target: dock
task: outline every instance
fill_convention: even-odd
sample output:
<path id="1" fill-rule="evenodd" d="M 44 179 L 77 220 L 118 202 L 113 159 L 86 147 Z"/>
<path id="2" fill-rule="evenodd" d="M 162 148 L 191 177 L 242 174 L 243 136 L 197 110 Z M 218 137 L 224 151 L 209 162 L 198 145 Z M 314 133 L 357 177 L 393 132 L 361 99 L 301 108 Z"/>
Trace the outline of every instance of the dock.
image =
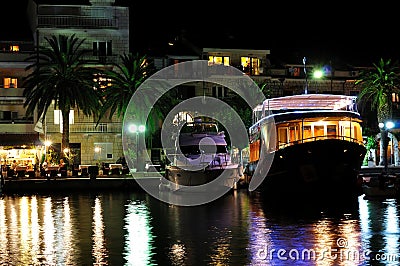
<path id="1" fill-rule="evenodd" d="M 141 180 L 157 187 L 160 181 L 158 176 L 153 173 L 136 173 L 133 175 L 129 174 L 123 175 L 99 175 L 95 178 L 76 176 L 50 178 L 27 178 L 7 179 L 3 180 L 2 185 L 0 190 L 0 194 L 30 193 L 43 192 L 49 193 L 52 192 L 64 192 L 87 191 L 110 191 L 114 190 L 123 191 L 143 191 L 142 187 L 138 184 L 137 180 L 141 178 Z"/>

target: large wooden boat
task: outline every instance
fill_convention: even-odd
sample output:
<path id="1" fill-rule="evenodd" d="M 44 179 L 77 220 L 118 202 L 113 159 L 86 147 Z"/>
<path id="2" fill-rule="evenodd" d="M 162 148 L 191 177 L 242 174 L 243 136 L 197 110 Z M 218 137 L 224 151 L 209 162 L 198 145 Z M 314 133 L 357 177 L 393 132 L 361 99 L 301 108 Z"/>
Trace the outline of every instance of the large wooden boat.
<path id="1" fill-rule="evenodd" d="M 228 150 L 224 132 L 219 130 L 216 121 L 206 121 L 201 118 L 196 118 L 191 122 L 185 122 L 180 131 L 176 140 L 174 159 L 172 163 L 166 166 L 165 175 L 165 179 L 169 182 L 162 182 L 159 188 L 167 188 L 171 191 L 186 190 L 189 186 L 191 191 L 196 191 L 195 186 L 200 193 L 211 186 L 202 186 L 214 182 L 213 188 L 218 189 L 235 188 L 242 175 L 241 166 L 240 164 L 232 162 L 230 154 Z"/>
<path id="2" fill-rule="evenodd" d="M 263 191 L 272 195 L 278 193 L 284 196 L 289 195 L 306 196 L 318 194 L 322 196 L 331 191 L 339 197 L 343 193 L 359 191 L 358 173 L 361 167 L 366 151 L 362 136 L 361 118 L 356 108 L 356 97 L 351 96 L 324 94 L 304 94 L 268 99 L 253 109 L 253 124 L 249 130 L 250 138 L 250 157 L 244 173 L 251 179 L 249 189 Z"/>

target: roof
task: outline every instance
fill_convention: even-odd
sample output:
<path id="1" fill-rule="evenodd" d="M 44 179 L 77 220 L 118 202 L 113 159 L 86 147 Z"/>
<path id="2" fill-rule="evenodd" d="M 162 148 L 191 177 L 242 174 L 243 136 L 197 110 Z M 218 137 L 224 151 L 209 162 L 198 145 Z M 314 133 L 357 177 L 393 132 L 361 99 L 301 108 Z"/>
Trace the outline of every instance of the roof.
<path id="1" fill-rule="evenodd" d="M 315 110 L 319 109 L 330 110 L 347 110 L 356 111 L 355 109 L 356 96 L 339 95 L 329 94 L 303 94 L 299 95 L 287 96 L 277 98 L 267 99 L 261 104 L 254 108 L 253 111 L 261 111 L 264 109 L 265 111 L 288 110 L 298 110 L 311 109 Z"/>
<path id="2" fill-rule="evenodd" d="M 39 133 L 1 133 L 0 136 L 0 146 L 20 146 L 27 145 L 25 146 L 39 145 L 43 145 L 39 138 Z"/>

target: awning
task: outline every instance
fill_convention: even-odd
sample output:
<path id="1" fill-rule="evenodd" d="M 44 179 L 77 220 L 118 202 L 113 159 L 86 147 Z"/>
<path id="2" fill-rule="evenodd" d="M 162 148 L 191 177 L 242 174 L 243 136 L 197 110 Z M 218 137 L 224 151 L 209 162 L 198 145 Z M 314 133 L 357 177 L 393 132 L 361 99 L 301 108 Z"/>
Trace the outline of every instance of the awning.
<path id="1" fill-rule="evenodd" d="M 21 147 L 25 145 L 28 146 L 45 145 L 40 141 L 39 137 L 39 133 L 0 133 L 0 146 L 6 147 L 7 146 L 17 146 Z"/>
<path id="2" fill-rule="evenodd" d="M 318 109 L 341 110 L 350 110 L 355 107 L 356 96 L 339 95 L 329 94 L 303 94 L 299 95 L 296 95 L 267 99 L 261 104 L 252 110 L 255 111 L 262 111 L 264 107 L 265 111 L 272 110 L 300 109 Z"/>

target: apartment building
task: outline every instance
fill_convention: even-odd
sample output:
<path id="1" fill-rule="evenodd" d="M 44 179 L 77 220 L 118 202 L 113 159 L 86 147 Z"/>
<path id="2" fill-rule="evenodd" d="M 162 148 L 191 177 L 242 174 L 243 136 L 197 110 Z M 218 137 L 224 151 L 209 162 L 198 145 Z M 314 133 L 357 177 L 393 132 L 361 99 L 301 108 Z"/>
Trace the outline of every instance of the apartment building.
<path id="1" fill-rule="evenodd" d="M 36 123 L 39 117 L 25 117 L 23 90 L 21 86 L 23 77 L 28 74 L 24 68 L 32 63 L 24 61 L 33 51 L 35 45 L 46 45 L 45 37 L 61 34 L 74 35 L 81 39 L 85 39 L 84 48 L 93 50 L 92 54 L 86 59 L 95 59 L 106 65 L 112 62 L 117 62 L 120 54 L 129 51 L 129 11 L 127 7 L 115 6 L 113 0 L 90 0 L 88 5 L 77 5 L 37 4 L 34 0 L 29 0 L 27 10 L 28 18 L 32 37 L 30 41 L 7 41 L 1 42 L 0 63 L 0 73 L 2 84 L 0 99 L 0 131 L 2 135 L 0 146 L 2 158 L 8 161 L 15 158 L 22 162 L 28 158 L 34 165 L 43 154 L 52 150 L 59 152 L 61 145 L 61 113 L 52 106 L 47 112 L 43 123 Z M 83 116 L 75 110 L 71 110 L 70 117 L 70 152 L 74 158 L 74 164 L 92 164 L 96 162 L 114 162 L 123 156 L 122 139 L 122 118 L 103 119 L 100 124 L 96 127 L 96 118 Z M 52 144 L 48 147 L 44 146 L 47 142 Z"/>
<path id="2" fill-rule="evenodd" d="M 10 164 L 14 160 L 21 164 L 35 164 L 37 157 L 42 152 L 43 145 L 38 132 L 34 131 L 37 117 L 26 117 L 24 105 L 25 100 L 23 96 L 23 87 L 21 87 L 23 77 L 29 73 L 24 69 L 30 64 L 24 60 L 33 52 L 33 42 L 25 40 L 2 40 L 0 43 L 0 135 L 0 154 L 2 164 Z"/>

